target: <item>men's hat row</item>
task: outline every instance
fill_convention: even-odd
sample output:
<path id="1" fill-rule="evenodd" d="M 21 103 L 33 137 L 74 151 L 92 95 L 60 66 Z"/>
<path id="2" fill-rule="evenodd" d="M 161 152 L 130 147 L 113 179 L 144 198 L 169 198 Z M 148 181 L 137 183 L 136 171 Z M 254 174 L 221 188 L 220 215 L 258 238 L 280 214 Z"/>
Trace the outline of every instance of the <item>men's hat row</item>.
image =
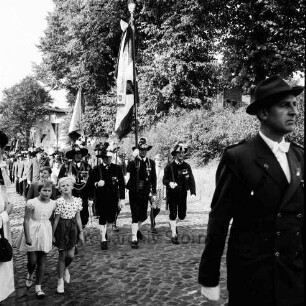
<path id="1" fill-rule="evenodd" d="M 102 158 L 108 157 L 112 157 L 115 152 L 117 151 L 118 147 L 113 149 L 111 147 L 109 143 L 107 142 L 103 143 L 105 144 L 100 143 L 96 144 L 94 151 L 96 152 L 96 156 Z"/>

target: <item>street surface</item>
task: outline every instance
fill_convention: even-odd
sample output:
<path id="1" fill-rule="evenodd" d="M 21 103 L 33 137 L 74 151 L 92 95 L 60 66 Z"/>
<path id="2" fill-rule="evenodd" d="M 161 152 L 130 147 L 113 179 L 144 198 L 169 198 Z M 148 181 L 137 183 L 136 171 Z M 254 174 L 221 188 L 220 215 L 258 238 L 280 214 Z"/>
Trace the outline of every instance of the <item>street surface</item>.
<path id="1" fill-rule="evenodd" d="M 47 296 L 42 300 L 38 300 L 35 295 L 35 283 L 28 291 L 25 285 L 26 272 L 26 256 L 14 248 L 15 285 L 16 291 L 2 305 L 89 305 L 171 305 L 175 306 L 194 305 L 224 305 L 226 300 L 225 259 L 222 260 L 221 277 L 221 303 L 211 302 L 206 301 L 200 294 L 200 287 L 197 281 L 199 263 L 204 244 L 210 201 L 213 189 L 211 179 L 212 175 L 208 175 L 206 179 L 198 180 L 204 187 L 199 189 L 196 201 L 188 204 L 186 220 L 179 223 L 178 230 L 180 245 L 175 245 L 170 242 L 171 234 L 168 222 L 168 213 L 163 205 L 161 212 L 156 219 L 158 235 L 150 234 L 150 222 L 149 217 L 142 227 L 144 240 L 140 242 L 138 249 L 132 249 L 129 243 L 131 236 L 130 226 L 131 222 L 129 204 L 125 206 L 118 218 L 119 233 L 108 229 L 109 248 L 106 252 L 101 250 L 99 232 L 97 228 L 97 220 L 91 215 L 89 225 L 84 229 L 86 244 L 78 248 L 78 253 L 70 267 L 71 282 L 65 285 L 65 293 L 61 295 L 56 293 L 57 281 L 56 265 L 57 261 L 57 249 L 55 248 L 48 254 L 45 274 L 42 288 Z M 14 242 L 22 226 L 24 209 L 24 201 L 21 196 L 17 195 L 12 186 L 9 190 L 10 201 L 14 202 L 14 210 L 11 216 L 12 237 Z"/>

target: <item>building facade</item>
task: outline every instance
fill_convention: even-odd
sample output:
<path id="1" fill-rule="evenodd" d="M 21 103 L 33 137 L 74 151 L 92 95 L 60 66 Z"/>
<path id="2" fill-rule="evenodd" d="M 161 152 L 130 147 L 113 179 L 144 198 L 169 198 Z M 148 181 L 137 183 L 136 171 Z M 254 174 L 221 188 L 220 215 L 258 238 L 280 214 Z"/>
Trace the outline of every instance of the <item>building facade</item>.
<path id="1" fill-rule="evenodd" d="M 67 111 L 63 109 L 56 107 L 52 107 L 48 108 L 50 113 L 42 120 L 38 122 L 35 126 L 31 128 L 30 133 L 30 147 L 35 148 L 39 147 L 43 148 L 46 153 L 51 154 L 55 151 L 64 149 L 67 145 L 67 139 L 65 131 L 66 124 L 65 123 L 65 118 Z"/>

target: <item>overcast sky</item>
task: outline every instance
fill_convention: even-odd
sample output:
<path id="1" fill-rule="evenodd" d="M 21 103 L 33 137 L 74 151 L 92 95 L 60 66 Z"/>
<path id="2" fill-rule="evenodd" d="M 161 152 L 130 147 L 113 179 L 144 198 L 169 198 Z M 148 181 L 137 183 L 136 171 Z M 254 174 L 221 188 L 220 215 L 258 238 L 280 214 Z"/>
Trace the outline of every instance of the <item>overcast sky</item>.
<path id="1" fill-rule="evenodd" d="M 32 62 L 41 63 L 41 54 L 36 46 L 39 42 L 39 38 L 43 36 L 43 32 L 47 25 L 46 19 L 47 13 L 53 11 L 53 4 L 52 0 L 0 0 L 0 37 L 1 41 L 0 54 L 0 99 L 2 96 L 2 90 L 18 83 L 25 77 L 32 73 Z M 51 93 L 55 101 L 54 106 L 66 107 L 64 91 L 60 91 Z"/>

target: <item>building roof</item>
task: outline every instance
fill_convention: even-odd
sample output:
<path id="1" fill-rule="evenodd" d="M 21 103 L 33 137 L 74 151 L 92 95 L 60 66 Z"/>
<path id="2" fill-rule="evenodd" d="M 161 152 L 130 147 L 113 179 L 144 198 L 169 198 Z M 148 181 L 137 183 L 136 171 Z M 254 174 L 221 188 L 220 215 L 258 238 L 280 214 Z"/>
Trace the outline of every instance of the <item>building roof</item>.
<path id="1" fill-rule="evenodd" d="M 56 107 L 46 107 L 46 110 L 49 110 L 50 112 L 57 113 L 61 113 L 66 114 L 67 112 L 67 110 L 62 108 Z"/>

